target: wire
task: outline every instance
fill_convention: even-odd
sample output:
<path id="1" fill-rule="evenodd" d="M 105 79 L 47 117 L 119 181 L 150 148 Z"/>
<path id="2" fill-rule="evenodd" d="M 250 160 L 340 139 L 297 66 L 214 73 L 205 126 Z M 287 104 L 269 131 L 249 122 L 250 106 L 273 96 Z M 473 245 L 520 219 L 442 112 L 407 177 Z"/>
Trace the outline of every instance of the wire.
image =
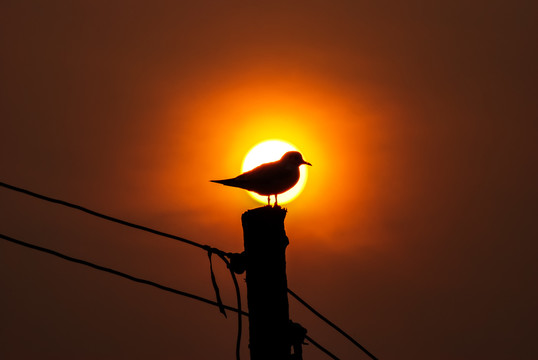
<path id="1" fill-rule="evenodd" d="M 352 337 L 345 332 L 332 322 L 316 310 L 310 305 L 296 294 L 292 290 L 288 289 L 288 293 L 302 304 L 313 313 L 328 324 L 345 337 L 355 345 L 369 356 L 372 360 L 377 360 L 377 358 L 367 350 Z"/>
<path id="2" fill-rule="evenodd" d="M 18 240 L 3 234 L 0 234 L 0 238 L 12 243 L 29 248 L 55 256 L 68 261 L 84 265 L 94 269 L 112 274 L 135 282 L 144 284 L 155 287 L 159 289 L 196 300 L 214 306 L 219 307 L 218 303 L 209 299 L 159 284 L 152 281 L 139 278 L 113 269 L 102 266 L 83 260 L 69 256 L 53 250 Z M 338 360 L 338 358 L 310 337 L 306 336 L 309 341 L 320 350 L 332 358 Z M 223 305 L 226 309 L 248 317 L 249 313 L 241 310 L 240 301 L 240 297 L 238 297 L 238 309 L 227 305 Z M 238 291 L 237 281 L 234 274 L 234 283 L 236 286 L 236 291 Z M 238 344 L 241 342 L 238 339 Z"/>
<path id="3" fill-rule="evenodd" d="M 69 261 L 84 265 L 92 268 L 98 270 L 122 277 L 132 281 L 155 287 L 165 291 L 191 298 L 214 306 L 220 306 L 217 302 L 192 294 L 165 286 L 152 281 L 139 278 L 113 269 L 102 266 L 83 260 L 79 259 L 42 247 L 19 240 L 13 238 L 3 234 L 0 234 L 0 238 L 10 242 L 36 250 L 50 254 L 63 259 Z M 223 306 L 230 311 L 237 312 L 237 309 L 226 305 Z"/>
<path id="4" fill-rule="evenodd" d="M 183 291 L 174 289 L 170 287 L 162 285 L 152 281 L 143 279 L 112 269 L 83 260 L 79 259 L 39 246 L 15 239 L 4 234 L 0 234 L 0 238 L 6 240 L 15 244 L 20 245 L 49 254 L 53 255 L 68 261 L 88 266 L 94 269 L 102 271 L 139 283 L 155 287 L 159 289 L 206 303 L 215 306 L 220 306 L 216 301 L 211 300 Z M 231 311 L 237 312 L 237 309 L 230 306 L 224 305 L 225 308 Z"/>
<path id="5" fill-rule="evenodd" d="M 46 196 L 24 189 L 15 186 L 0 182 L 0 186 L 18 192 L 43 200 L 78 210 L 97 217 L 113 222 L 147 232 L 179 241 L 218 254 L 229 255 L 229 254 L 219 249 L 213 248 L 207 245 L 205 245 L 174 235 L 123 220 L 91 210 L 76 204 Z"/>
<path id="6" fill-rule="evenodd" d="M 242 332 L 242 324 L 241 313 L 242 315 L 241 306 L 241 298 L 240 291 L 237 279 L 235 273 L 232 269 L 228 260 L 223 255 L 219 255 L 226 264 L 230 272 L 234 285 L 236 293 L 237 305 L 238 313 L 237 311 L 238 317 L 238 323 L 237 328 L 238 330 L 236 344 L 236 360 L 240 360 L 240 348 Z"/>

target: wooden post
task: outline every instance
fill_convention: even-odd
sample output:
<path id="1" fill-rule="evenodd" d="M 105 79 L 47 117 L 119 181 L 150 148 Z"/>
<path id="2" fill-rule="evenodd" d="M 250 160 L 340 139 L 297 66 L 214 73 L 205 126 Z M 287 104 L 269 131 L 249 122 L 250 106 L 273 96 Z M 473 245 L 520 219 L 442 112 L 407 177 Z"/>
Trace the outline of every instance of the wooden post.
<path id="1" fill-rule="evenodd" d="M 285 252 L 288 242 L 284 227 L 284 221 L 287 211 L 278 206 L 272 207 L 266 206 L 247 211 L 242 216 L 242 223 L 244 235 L 244 243 L 247 265 L 246 269 L 247 297 L 249 313 L 249 322 L 250 350 L 251 360 L 288 360 L 291 352 L 288 340 L 289 310 L 287 292 L 287 285 Z"/>

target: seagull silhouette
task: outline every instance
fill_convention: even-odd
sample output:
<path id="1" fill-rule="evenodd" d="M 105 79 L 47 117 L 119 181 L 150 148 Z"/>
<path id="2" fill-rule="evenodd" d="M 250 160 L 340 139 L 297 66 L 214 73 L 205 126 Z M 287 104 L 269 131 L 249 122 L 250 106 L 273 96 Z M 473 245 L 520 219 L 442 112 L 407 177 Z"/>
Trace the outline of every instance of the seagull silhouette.
<path id="1" fill-rule="evenodd" d="M 219 183 L 228 186 L 237 187 L 258 193 L 258 194 L 267 196 L 268 200 L 268 205 L 270 205 L 270 196 L 275 195 L 275 205 L 278 205 L 277 200 L 277 195 L 282 193 L 292 188 L 298 181 L 300 176 L 299 167 L 303 164 L 313 166 L 305 161 L 300 153 L 296 151 L 289 151 L 283 155 L 281 159 L 277 161 L 263 164 L 234 178 L 221 180 L 209 180 L 212 182 Z"/>

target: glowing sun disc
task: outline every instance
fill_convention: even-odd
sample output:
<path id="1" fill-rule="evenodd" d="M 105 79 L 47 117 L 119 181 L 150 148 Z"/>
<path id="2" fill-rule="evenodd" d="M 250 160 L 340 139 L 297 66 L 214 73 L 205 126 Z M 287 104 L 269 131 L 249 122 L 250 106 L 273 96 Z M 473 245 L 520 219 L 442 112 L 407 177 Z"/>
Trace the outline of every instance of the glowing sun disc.
<path id="1" fill-rule="evenodd" d="M 263 142 L 262 142 L 252 148 L 245 157 L 242 166 L 242 172 L 248 171 L 264 163 L 271 162 L 279 160 L 287 151 L 299 151 L 296 147 L 287 142 L 280 140 L 268 140 Z M 300 166 L 300 178 L 297 184 L 289 190 L 283 193 L 278 195 L 278 204 L 284 204 L 292 201 L 301 193 L 304 188 L 307 178 L 307 171 L 306 166 Z M 249 195 L 261 203 L 267 204 L 267 196 L 263 196 L 249 191 Z M 271 203 L 275 200 L 271 196 Z"/>

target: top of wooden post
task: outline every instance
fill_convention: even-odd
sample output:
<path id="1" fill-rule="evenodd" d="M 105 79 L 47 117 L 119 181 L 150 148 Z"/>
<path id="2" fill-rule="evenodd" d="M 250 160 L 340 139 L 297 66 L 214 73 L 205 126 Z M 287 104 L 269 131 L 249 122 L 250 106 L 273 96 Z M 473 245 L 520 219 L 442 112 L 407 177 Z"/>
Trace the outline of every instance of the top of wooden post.
<path id="1" fill-rule="evenodd" d="M 288 210 L 277 205 L 273 206 L 269 206 L 269 205 L 249 210 L 242 214 L 242 223 L 245 239 L 245 249 L 248 250 L 252 246 L 247 245 L 248 239 L 257 239 L 258 246 L 267 241 L 272 242 L 276 239 L 282 239 L 285 247 L 288 243 L 288 240 L 285 232 L 284 221 Z"/>
<path id="2" fill-rule="evenodd" d="M 287 213 L 287 209 L 281 207 L 277 205 L 273 206 L 267 205 L 262 207 L 251 209 L 242 214 L 242 219 L 243 223 L 253 221 L 268 221 L 283 222 Z"/>

